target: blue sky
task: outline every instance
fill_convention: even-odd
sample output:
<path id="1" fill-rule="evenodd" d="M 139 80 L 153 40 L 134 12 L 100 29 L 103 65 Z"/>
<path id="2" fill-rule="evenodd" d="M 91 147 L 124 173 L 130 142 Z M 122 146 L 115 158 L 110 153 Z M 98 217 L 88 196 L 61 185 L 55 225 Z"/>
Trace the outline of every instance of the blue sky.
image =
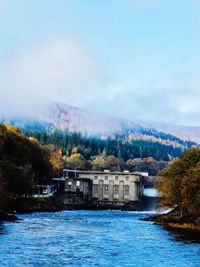
<path id="1" fill-rule="evenodd" d="M 200 125 L 200 0 L 81 0 L 0 0 L 0 102 L 1 112 L 16 114 L 32 114 L 39 106 L 52 101 L 59 101 L 96 111 L 133 120 L 136 118 L 151 121 L 162 121 L 176 124 L 195 125 Z"/>

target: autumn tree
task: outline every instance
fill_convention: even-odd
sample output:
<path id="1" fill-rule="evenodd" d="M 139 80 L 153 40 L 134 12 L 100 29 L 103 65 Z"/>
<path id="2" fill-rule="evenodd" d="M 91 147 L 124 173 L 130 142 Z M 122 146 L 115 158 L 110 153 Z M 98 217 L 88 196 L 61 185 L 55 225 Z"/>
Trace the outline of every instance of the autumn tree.
<path id="1" fill-rule="evenodd" d="M 126 162 L 127 167 L 130 171 L 141 172 L 146 171 L 147 169 L 146 165 L 144 161 L 145 160 L 143 160 L 139 158 L 134 158 L 136 159 L 131 159 Z"/>
<path id="2" fill-rule="evenodd" d="M 181 157 L 175 160 L 165 168 L 159 173 L 160 178 L 157 184 L 158 188 L 162 194 L 162 204 L 172 207 L 179 206 L 181 215 L 185 212 L 190 214 L 194 214 L 199 211 L 200 199 L 200 177 L 199 173 L 200 169 L 200 148 L 196 147 L 198 148 L 193 148 L 189 149 L 181 155 Z"/>
<path id="3" fill-rule="evenodd" d="M 183 180 L 182 182 L 183 184 L 181 192 L 183 200 L 182 203 L 183 207 L 187 210 L 190 215 L 196 214 L 200 215 L 200 169 L 200 162 L 198 162 L 195 166 L 189 169 L 186 175 L 183 176 Z"/>
<path id="4" fill-rule="evenodd" d="M 36 184 L 46 183 L 50 183 L 51 179 L 54 175 L 62 166 L 61 159 L 58 152 L 56 155 L 56 151 L 53 151 L 50 147 L 41 145 L 37 140 L 33 138 L 29 138 L 25 137 L 23 133 L 18 129 L 12 126 L 0 124 L 0 202 L 3 203 L 4 201 L 8 203 L 10 200 L 15 199 L 19 196 L 23 196 L 32 193 L 33 189 Z"/>
<path id="5" fill-rule="evenodd" d="M 106 164 L 107 168 L 111 171 L 120 171 L 120 169 L 123 169 L 125 165 L 125 163 L 123 159 L 120 159 L 112 155 L 111 155 L 107 157 L 106 160 Z"/>
<path id="6" fill-rule="evenodd" d="M 104 156 L 100 155 L 101 156 L 96 156 L 94 160 L 93 160 L 91 164 L 92 164 L 92 169 L 96 171 L 97 170 L 102 171 L 106 169 L 107 167 L 107 165 L 106 160 Z"/>
<path id="7" fill-rule="evenodd" d="M 84 157 L 85 156 L 83 156 L 79 153 L 75 153 L 73 154 L 69 157 L 66 158 L 67 167 L 69 167 L 71 169 L 85 170 L 87 167 L 87 163 Z"/>

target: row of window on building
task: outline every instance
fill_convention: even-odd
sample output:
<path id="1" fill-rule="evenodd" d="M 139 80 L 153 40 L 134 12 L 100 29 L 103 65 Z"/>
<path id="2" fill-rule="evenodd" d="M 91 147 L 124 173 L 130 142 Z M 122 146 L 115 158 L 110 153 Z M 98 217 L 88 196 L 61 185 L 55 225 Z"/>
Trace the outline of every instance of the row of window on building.
<path id="1" fill-rule="evenodd" d="M 119 176 L 115 176 L 115 177 L 116 182 L 119 178 Z M 129 176 L 127 176 L 124 178 L 128 181 L 129 180 Z M 107 176 L 105 176 L 105 180 L 108 180 L 110 178 Z M 97 180 L 98 180 L 98 176 L 94 176 L 94 179 Z"/>
<path id="2" fill-rule="evenodd" d="M 101 188 L 103 188 L 103 192 L 104 194 L 108 194 L 109 192 L 109 185 L 101 185 Z M 94 194 L 98 194 L 100 185 L 96 184 L 94 184 L 93 187 Z M 113 190 L 115 195 L 119 194 L 119 185 L 113 185 L 112 188 L 113 186 Z M 124 190 L 124 195 L 129 195 L 129 185 L 125 185 L 123 186 Z"/>

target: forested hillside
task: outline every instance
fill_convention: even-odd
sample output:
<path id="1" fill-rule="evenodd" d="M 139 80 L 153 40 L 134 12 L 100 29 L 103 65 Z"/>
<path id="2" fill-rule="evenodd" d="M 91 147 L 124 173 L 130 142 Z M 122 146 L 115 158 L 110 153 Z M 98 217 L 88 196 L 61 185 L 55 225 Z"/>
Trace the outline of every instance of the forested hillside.
<path id="1" fill-rule="evenodd" d="M 161 139 L 167 141 L 174 141 L 179 144 L 184 143 L 193 143 L 193 141 L 200 144 L 200 127 L 184 126 L 172 125 L 165 123 L 147 122 L 135 119 L 131 120 L 128 120 L 120 118 L 111 117 L 107 115 L 86 110 L 62 103 L 53 103 L 43 107 L 38 116 L 34 115 L 30 118 L 22 117 L 15 117 L 13 116 L 5 118 L 0 116 L 0 122 L 13 125 L 21 129 L 26 130 L 51 132 L 55 130 L 59 130 L 71 132 L 78 132 L 84 135 L 110 138 L 117 135 L 133 135 L 138 134 L 147 135 L 147 138 L 152 137 L 160 140 Z"/>
<path id="2" fill-rule="evenodd" d="M 155 175 L 157 171 L 163 168 L 167 163 L 171 159 L 179 156 L 187 147 L 192 145 L 193 143 L 183 141 L 173 136 L 157 132 L 154 130 L 143 130 L 143 132 L 135 134 L 131 133 L 124 135 L 118 135 L 108 138 L 92 137 L 84 136 L 79 133 L 71 133 L 64 131 L 57 130 L 50 133 L 38 131 L 25 130 L 24 133 L 29 137 L 33 137 L 43 144 L 50 144 L 54 145 L 56 149 L 59 149 L 59 152 L 63 160 L 65 167 L 81 169 L 86 169 L 101 170 L 105 169 L 116 170 L 122 170 L 127 169 L 131 171 L 148 171 L 151 175 Z"/>
<path id="3" fill-rule="evenodd" d="M 45 108 L 45 112 L 40 115 L 39 119 L 53 125 L 55 129 L 67 130 L 71 132 L 79 132 L 83 134 L 96 135 L 101 135 L 110 136 L 118 134 L 125 134 L 129 132 L 135 132 L 144 129 L 154 129 L 159 132 L 163 132 L 177 137 L 183 140 L 190 140 L 195 142 L 200 143 L 200 127 L 185 126 L 168 124 L 169 123 L 149 122 L 140 120 L 135 117 L 134 116 L 131 120 L 127 120 L 122 118 L 111 117 L 105 114 L 97 113 L 94 111 L 96 110 L 90 111 L 76 107 L 63 103 L 53 103 Z"/>
<path id="4" fill-rule="evenodd" d="M 24 133 L 28 136 L 35 137 L 39 141 L 44 144 L 54 144 L 58 148 L 60 148 L 63 156 L 65 155 L 68 156 L 70 155 L 74 147 L 78 147 L 79 152 L 87 159 L 89 159 L 93 156 L 104 154 L 105 156 L 112 155 L 122 158 L 126 161 L 126 160 L 134 158 L 139 158 L 152 157 L 157 160 L 169 160 L 169 157 L 176 157 L 180 155 L 185 149 L 195 144 L 191 142 L 185 142 L 173 136 L 162 133 L 157 132 L 154 130 L 146 130 L 141 133 L 135 134 L 130 133 L 126 135 L 116 135 L 111 138 L 105 138 L 84 136 L 79 133 L 70 133 L 66 131 L 55 130 L 50 133 L 42 131 L 35 131 L 25 130 Z"/>

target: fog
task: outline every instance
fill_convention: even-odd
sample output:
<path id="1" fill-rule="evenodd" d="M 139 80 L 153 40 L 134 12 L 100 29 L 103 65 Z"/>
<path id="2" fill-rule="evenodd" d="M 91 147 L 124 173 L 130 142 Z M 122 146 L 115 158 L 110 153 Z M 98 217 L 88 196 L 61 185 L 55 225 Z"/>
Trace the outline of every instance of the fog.
<path id="1" fill-rule="evenodd" d="M 11 115 L 34 116 L 37 111 L 40 112 L 43 106 L 52 102 L 59 102 L 70 103 L 75 105 L 79 105 L 84 102 L 84 99 L 88 101 L 99 87 L 103 76 L 102 72 L 95 61 L 90 55 L 87 50 L 82 48 L 75 42 L 61 39 L 57 40 L 51 39 L 28 48 L 26 51 L 18 51 L 18 53 L 6 63 L 4 68 L 0 71 L 0 111 L 5 115 Z"/>
<path id="2" fill-rule="evenodd" d="M 53 102 L 61 102 L 87 109 L 93 111 L 103 112 L 108 115 L 122 117 L 130 120 L 139 119 L 143 119 L 149 121 L 157 120 L 171 122 L 178 124 L 188 124 L 199 125 L 200 105 L 199 77 L 197 71 L 184 77 L 180 71 L 175 75 L 170 73 L 157 77 L 155 70 L 138 77 L 133 75 L 131 79 L 118 82 L 114 82 L 108 79 L 108 69 L 102 66 L 92 53 L 81 45 L 78 41 L 59 38 L 55 39 L 47 39 L 31 45 L 25 49 L 19 49 L 3 63 L 5 64 L 0 68 L 0 114 L 4 116 L 18 116 L 35 117 L 45 110 L 47 105 Z"/>

